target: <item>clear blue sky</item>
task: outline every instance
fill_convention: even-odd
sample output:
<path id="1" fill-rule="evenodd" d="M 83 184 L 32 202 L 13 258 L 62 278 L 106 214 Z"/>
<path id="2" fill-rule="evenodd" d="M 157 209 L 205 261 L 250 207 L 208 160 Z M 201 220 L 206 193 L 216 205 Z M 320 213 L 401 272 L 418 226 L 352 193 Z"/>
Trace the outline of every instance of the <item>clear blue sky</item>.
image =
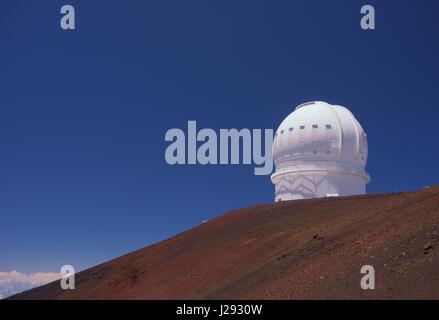
<path id="1" fill-rule="evenodd" d="M 368 193 L 414 190 L 439 183 L 438 158 L 439 10 L 439 1 L 373 1 L 333 0 L 269 1 L 245 0 L 153 1 L 42 1 L 0 0 L 0 271 L 57 271 L 62 264 L 70 264 L 82 269 L 168 237 L 234 208 L 273 201 L 274 189 L 268 176 L 254 177 L 252 166 L 168 166 L 165 161 L 165 132 L 170 128 L 184 128 L 188 120 L 197 120 L 199 126 L 213 128 L 276 128 L 297 104 L 311 100 L 321 100 L 348 106 L 363 125 L 368 135 L 370 149 L 367 170 L 373 178 Z M 373 3 L 377 11 L 377 30 L 370 32 L 360 30 L 360 6 Z M 62 31 L 59 26 L 61 5 L 69 3 L 76 7 L 77 31 Z"/>

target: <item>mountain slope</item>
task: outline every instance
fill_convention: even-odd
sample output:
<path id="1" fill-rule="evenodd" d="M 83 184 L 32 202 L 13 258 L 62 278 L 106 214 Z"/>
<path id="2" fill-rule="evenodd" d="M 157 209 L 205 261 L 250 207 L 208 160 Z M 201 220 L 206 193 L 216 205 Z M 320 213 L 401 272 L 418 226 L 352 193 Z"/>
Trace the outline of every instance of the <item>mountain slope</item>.
<path id="1" fill-rule="evenodd" d="M 439 187 L 432 187 L 418 192 L 381 195 L 306 200 L 256 206 L 233 211 L 169 239 L 76 274 L 76 290 L 62 291 L 57 282 L 16 295 L 13 299 L 328 299 L 439 298 Z M 376 273 L 376 290 L 363 291 L 360 287 L 362 265 L 373 265 Z"/>

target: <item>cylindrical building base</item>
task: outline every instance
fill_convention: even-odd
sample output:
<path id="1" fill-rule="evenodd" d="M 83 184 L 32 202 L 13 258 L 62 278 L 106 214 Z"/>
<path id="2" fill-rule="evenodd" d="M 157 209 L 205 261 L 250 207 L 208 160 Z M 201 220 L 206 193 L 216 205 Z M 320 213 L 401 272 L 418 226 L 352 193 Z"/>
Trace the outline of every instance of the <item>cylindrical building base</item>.
<path id="1" fill-rule="evenodd" d="M 350 174 L 332 173 L 308 173 L 304 174 L 298 173 L 286 173 L 277 177 L 275 185 L 275 201 L 283 201 L 303 199 L 341 196 L 358 195 L 365 194 L 367 180 L 360 176 Z"/>

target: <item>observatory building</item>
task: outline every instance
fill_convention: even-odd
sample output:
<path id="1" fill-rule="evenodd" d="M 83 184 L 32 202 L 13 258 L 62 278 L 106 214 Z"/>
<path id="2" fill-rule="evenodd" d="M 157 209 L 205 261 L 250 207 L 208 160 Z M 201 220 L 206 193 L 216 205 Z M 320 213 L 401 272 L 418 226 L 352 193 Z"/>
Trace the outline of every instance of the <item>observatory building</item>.
<path id="1" fill-rule="evenodd" d="M 282 122 L 275 135 L 273 146 L 273 156 L 276 169 L 271 179 L 275 186 L 275 201 L 281 201 L 312 198 L 344 196 L 366 194 L 366 184 L 370 182 L 370 177 L 365 171 L 368 153 L 367 138 L 361 125 L 347 108 L 337 105 L 331 105 L 324 102 L 316 101 L 301 104 Z"/>

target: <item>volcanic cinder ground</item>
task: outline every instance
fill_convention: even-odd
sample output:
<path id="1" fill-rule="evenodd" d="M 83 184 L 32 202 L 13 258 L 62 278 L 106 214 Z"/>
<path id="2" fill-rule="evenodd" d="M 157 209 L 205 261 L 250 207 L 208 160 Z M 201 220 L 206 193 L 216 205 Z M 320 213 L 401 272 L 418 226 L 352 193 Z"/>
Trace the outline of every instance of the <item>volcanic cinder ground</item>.
<path id="1" fill-rule="evenodd" d="M 439 299 L 439 187 L 431 187 L 418 192 L 393 194 L 307 200 L 254 206 L 230 212 L 169 239 L 76 274 L 76 290 L 62 291 L 58 281 L 12 297 L 16 299 L 422 299 Z M 365 291 L 360 286 L 361 275 L 360 270 L 363 265 L 373 265 L 376 275 L 376 289 Z"/>

